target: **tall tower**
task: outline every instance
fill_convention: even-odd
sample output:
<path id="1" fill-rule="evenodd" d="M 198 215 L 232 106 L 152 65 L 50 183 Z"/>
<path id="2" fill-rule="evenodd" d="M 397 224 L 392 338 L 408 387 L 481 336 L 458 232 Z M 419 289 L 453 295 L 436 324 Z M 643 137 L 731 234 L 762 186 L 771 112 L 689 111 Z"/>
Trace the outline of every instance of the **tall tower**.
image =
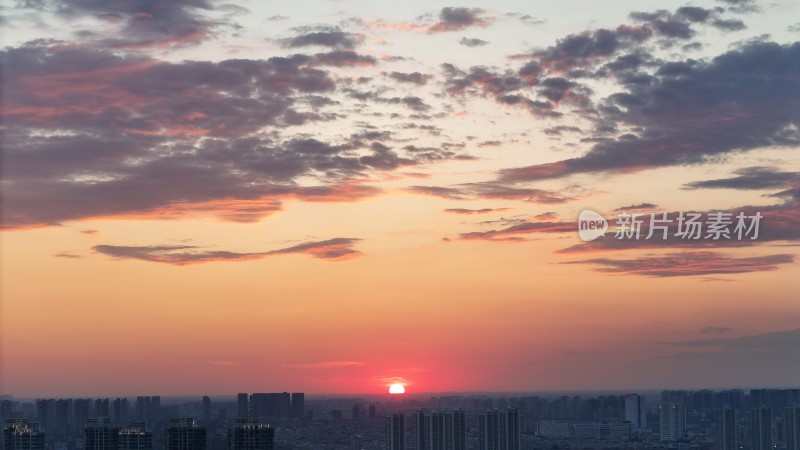
<path id="1" fill-rule="evenodd" d="M 3 450 L 44 450 L 45 446 L 45 438 L 44 433 L 40 432 L 38 423 L 32 423 L 25 419 L 7 419 L 3 431 Z"/>
<path id="2" fill-rule="evenodd" d="M 445 450 L 466 450 L 466 424 L 464 411 L 460 409 L 456 409 L 445 413 Z"/>
<path id="3" fill-rule="evenodd" d="M 119 432 L 118 447 L 119 450 L 152 450 L 152 433 L 145 430 L 145 422 L 135 422 L 132 428 L 122 429 Z"/>
<path id="4" fill-rule="evenodd" d="M 512 408 L 504 410 L 493 409 L 479 414 L 479 446 L 480 450 L 519 450 L 520 446 L 520 422 L 518 410 Z"/>
<path id="5" fill-rule="evenodd" d="M 645 398 L 637 394 L 627 394 L 624 398 L 624 408 L 625 420 L 631 423 L 631 425 L 634 431 L 646 428 L 646 417 Z"/>
<path id="6" fill-rule="evenodd" d="M 785 440 L 787 445 L 786 450 L 800 450 L 800 405 L 796 404 L 785 408 L 784 419 L 784 432 L 786 437 Z"/>
<path id="7" fill-rule="evenodd" d="M 736 415 L 736 410 L 727 405 L 722 408 L 715 411 L 715 450 L 737 450 Z"/>
<path id="8" fill-rule="evenodd" d="M 273 450 L 274 446 L 274 430 L 267 425 L 260 424 L 258 418 L 248 418 L 244 419 L 236 419 L 233 426 L 228 430 L 228 438 L 229 450 Z"/>
<path id="9" fill-rule="evenodd" d="M 422 409 L 421 409 L 413 414 L 414 432 L 414 447 L 418 450 L 431 450 L 430 433 L 431 435 L 431 415 Z"/>
<path id="10" fill-rule="evenodd" d="M 678 402 L 672 402 L 668 401 L 662 403 L 659 409 L 660 427 L 660 440 L 666 442 L 672 442 L 680 440 L 683 436 L 685 423 L 684 409 L 682 403 Z"/>
<path id="11" fill-rule="evenodd" d="M 183 418 L 171 418 L 166 430 L 166 450 L 206 450 L 206 429 L 197 425 L 194 419 L 182 417 Z"/>
<path id="12" fill-rule="evenodd" d="M 406 447 L 405 442 L 405 417 L 403 413 L 399 412 L 394 413 L 386 416 L 387 450 L 405 450 Z"/>
<path id="13" fill-rule="evenodd" d="M 772 425 L 772 409 L 763 404 L 751 411 L 751 433 L 753 444 L 753 450 L 773 450 L 774 444 Z"/>
<path id="14" fill-rule="evenodd" d="M 93 418 L 87 419 L 84 431 L 84 450 L 117 450 L 119 443 L 119 427 L 115 426 L 111 426 L 109 418 L 104 417 L 102 418 Z"/>
<path id="15" fill-rule="evenodd" d="M 250 416 L 249 409 L 249 402 L 247 393 L 239 393 L 237 396 L 237 418 L 247 418 Z"/>

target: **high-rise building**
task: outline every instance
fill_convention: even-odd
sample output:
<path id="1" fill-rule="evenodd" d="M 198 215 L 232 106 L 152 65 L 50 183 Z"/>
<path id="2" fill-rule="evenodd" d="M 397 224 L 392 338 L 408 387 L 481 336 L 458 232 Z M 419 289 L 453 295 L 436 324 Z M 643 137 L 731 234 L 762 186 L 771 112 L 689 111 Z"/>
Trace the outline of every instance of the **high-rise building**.
<path id="1" fill-rule="evenodd" d="M 414 438 L 414 448 L 417 450 L 431 450 L 431 414 L 421 409 L 413 414 Z"/>
<path id="2" fill-rule="evenodd" d="M 246 418 L 244 419 L 236 419 L 233 426 L 228 430 L 228 436 L 229 450 L 273 450 L 274 446 L 274 430 L 267 425 L 260 424 L 259 419 L 255 418 Z"/>
<path id="3" fill-rule="evenodd" d="M 130 404 L 128 398 L 117 398 L 111 402 L 111 422 L 119 425 L 128 424 L 130 413 Z M 139 399 L 137 397 L 137 414 L 136 421 L 144 421 L 150 419 L 139 415 Z"/>
<path id="4" fill-rule="evenodd" d="M 96 399 L 94 406 L 94 417 L 110 417 L 109 399 Z"/>
<path id="5" fill-rule="evenodd" d="M 92 401 L 89 399 L 75 399 L 73 402 L 73 433 L 79 434 L 85 425 L 86 421 L 90 416 L 90 409 Z"/>
<path id="6" fill-rule="evenodd" d="M 387 450 L 406 450 L 405 439 L 405 417 L 403 413 L 399 412 L 394 413 L 386 416 L 386 420 Z"/>
<path id="7" fill-rule="evenodd" d="M 37 399 L 35 404 L 36 412 L 36 417 L 38 420 L 42 429 L 48 433 L 54 431 L 55 423 L 55 399 Z"/>
<path id="8" fill-rule="evenodd" d="M 44 450 L 45 446 L 45 435 L 39 429 L 38 423 L 29 422 L 27 419 L 6 419 L 3 431 L 3 450 Z"/>
<path id="9" fill-rule="evenodd" d="M 636 394 L 627 394 L 624 398 L 624 408 L 625 420 L 631 423 L 633 430 L 636 431 L 646 428 L 646 412 L 645 399 L 643 396 Z"/>
<path id="10" fill-rule="evenodd" d="M 206 450 L 206 428 L 198 426 L 195 420 L 191 418 L 182 417 L 180 418 L 171 418 L 166 429 L 166 450 Z"/>
<path id="11" fill-rule="evenodd" d="M 661 403 L 659 410 L 660 428 L 660 440 L 666 442 L 673 442 L 682 439 L 684 435 L 685 425 L 685 413 L 682 402 L 668 402 Z"/>
<path id="12" fill-rule="evenodd" d="M 72 430 L 70 430 L 72 423 L 73 416 L 72 415 L 73 403 L 72 399 L 57 399 L 54 404 L 54 435 L 61 436 L 67 435 Z"/>
<path id="13" fill-rule="evenodd" d="M 304 393 L 291 393 L 291 416 L 295 418 L 301 418 L 301 419 L 305 417 L 305 408 Z"/>
<path id="14" fill-rule="evenodd" d="M 84 432 L 84 450 L 118 450 L 119 434 L 119 427 L 110 425 L 110 418 L 102 417 L 104 418 L 91 418 L 86 420 Z"/>
<path id="15" fill-rule="evenodd" d="M 454 409 L 456 410 L 445 412 L 445 450 L 466 450 L 466 423 L 464 410 L 459 409 Z"/>
<path id="16" fill-rule="evenodd" d="M 772 409 L 763 404 L 751 410 L 751 435 L 753 444 L 752 446 L 753 450 L 774 450 L 774 444 L 772 424 Z"/>
<path id="17" fill-rule="evenodd" d="M 520 420 L 518 411 L 512 407 L 504 410 L 492 409 L 479 414 L 479 450 L 519 450 L 520 446 Z"/>
<path id="18" fill-rule="evenodd" d="M 715 450 L 737 450 L 736 414 L 736 410 L 729 406 L 725 406 L 715 411 Z"/>
<path id="19" fill-rule="evenodd" d="M 202 396 L 202 403 L 203 419 L 204 423 L 208 424 L 211 419 L 211 402 L 210 397 L 206 396 Z"/>
<path id="20" fill-rule="evenodd" d="M 237 396 L 237 418 L 247 418 L 250 416 L 249 407 L 249 401 L 247 393 L 239 393 Z"/>
<path id="21" fill-rule="evenodd" d="M 146 430 L 144 422 L 135 422 L 131 428 L 122 429 L 119 431 L 118 450 L 152 450 L 152 433 Z"/>
<path id="22" fill-rule="evenodd" d="M 800 450 L 800 405 L 796 404 L 785 408 L 783 420 L 784 422 L 784 433 L 786 445 L 786 450 Z"/>

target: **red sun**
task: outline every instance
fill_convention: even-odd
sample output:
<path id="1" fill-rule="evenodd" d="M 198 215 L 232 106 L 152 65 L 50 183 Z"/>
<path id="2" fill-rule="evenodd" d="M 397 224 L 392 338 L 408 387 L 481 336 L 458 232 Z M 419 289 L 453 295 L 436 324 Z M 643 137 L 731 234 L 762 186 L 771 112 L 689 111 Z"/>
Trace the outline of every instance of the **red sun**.
<path id="1" fill-rule="evenodd" d="M 389 393 L 392 394 L 404 394 L 405 392 L 405 388 L 403 384 L 399 383 L 393 383 L 389 388 Z"/>

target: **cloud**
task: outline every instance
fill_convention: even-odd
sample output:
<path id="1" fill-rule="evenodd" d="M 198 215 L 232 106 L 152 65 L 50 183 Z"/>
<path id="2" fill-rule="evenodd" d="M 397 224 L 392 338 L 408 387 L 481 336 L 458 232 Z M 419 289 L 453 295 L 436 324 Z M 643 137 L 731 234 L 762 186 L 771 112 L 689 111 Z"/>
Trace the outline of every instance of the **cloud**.
<path id="1" fill-rule="evenodd" d="M 488 41 L 476 38 L 470 38 L 462 37 L 462 38 L 459 42 L 459 44 L 464 46 L 471 47 L 476 47 L 483 46 L 488 44 Z"/>
<path id="2" fill-rule="evenodd" d="M 485 10 L 478 8 L 450 7 L 444 7 L 440 12 L 439 17 L 439 21 L 428 28 L 428 33 L 435 33 L 456 31 L 475 26 L 482 27 L 488 27 L 494 20 L 494 18 L 484 16 Z"/>
<path id="3" fill-rule="evenodd" d="M 337 369 L 351 367 L 358 367 L 365 366 L 366 363 L 358 361 L 327 361 L 323 362 L 302 364 L 290 364 L 282 365 L 281 368 L 296 369 L 305 369 L 322 370 Z"/>
<path id="4" fill-rule="evenodd" d="M 736 337 L 666 342 L 662 343 L 666 345 L 680 347 L 705 347 L 716 348 L 720 350 L 754 350 L 758 349 L 769 350 L 775 352 L 779 352 L 783 350 L 789 350 L 789 354 L 798 353 L 797 342 L 800 342 L 800 329 L 793 330 L 784 330 L 754 335 Z"/>
<path id="5" fill-rule="evenodd" d="M 511 208 L 490 208 L 476 209 L 454 208 L 450 208 L 443 211 L 451 214 L 468 215 L 485 214 L 497 212 L 507 211 Z"/>
<path id="6" fill-rule="evenodd" d="M 83 258 L 81 255 L 75 254 L 71 252 L 65 252 L 67 251 L 63 252 L 60 252 L 53 255 L 55 257 L 70 259 L 79 259 Z"/>
<path id="7" fill-rule="evenodd" d="M 620 207 L 613 210 L 613 212 L 636 211 L 643 211 L 657 209 L 658 205 L 646 202 L 635 204 Z"/>
<path id="8" fill-rule="evenodd" d="M 781 171 L 773 167 L 754 166 L 740 169 L 733 172 L 739 176 L 728 178 L 707 180 L 688 183 L 683 186 L 684 189 L 726 189 L 749 190 L 757 190 L 787 187 L 794 185 L 800 186 L 800 172 L 789 172 Z"/>
<path id="9" fill-rule="evenodd" d="M 377 60 L 371 56 L 359 54 L 351 50 L 336 50 L 325 53 L 319 53 L 315 55 L 313 60 L 316 64 L 328 66 L 341 67 L 374 66 L 377 64 Z"/>
<path id="10" fill-rule="evenodd" d="M 724 327 L 708 326 L 701 330 L 701 333 L 710 334 L 721 334 L 730 332 L 732 330 L 728 327 Z"/>
<path id="11" fill-rule="evenodd" d="M 110 47 L 135 49 L 159 47 L 171 47 L 198 43 L 209 38 L 213 30 L 229 23 L 208 18 L 205 13 L 213 11 L 216 2 L 209 0 L 45 0 L 37 2 L 27 2 L 26 6 L 55 11 L 57 14 L 70 18 L 89 16 L 102 20 L 106 26 L 117 28 L 113 38 L 98 38 L 100 45 Z M 94 29 L 83 30 L 82 36 L 95 36 Z M 230 12 L 230 8 L 220 8 Z"/>
<path id="12" fill-rule="evenodd" d="M 635 275 L 653 277 L 670 277 L 724 274 L 733 274 L 777 270 L 779 265 L 792 263 L 794 259 L 793 255 L 785 254 L 778 254 L 756 257 L 736 258 L 718 252 L 702 251 L 689 251 L 680 253 L 673 253 L 657 256 L 647 256 L 634 259 L 621 259 L 599 258 L 566 262 L 560 264 L 586 264 L 598 266 L 593 270 L 604 273 L 626 275 Z"/>
<path id="13" fill-rule="evenodd" d="M 407 73 L 397 72 L 395 71 L 388 74 L 388 77 L 400 82 L 409 83 L 419 85 L 425 85 L 432 77 L 432 75 L 424 74 L 419 72 Z"/>
<path id="14" fill-rule="evenodd" d="M 412 192 L 457 200 L 470 198 L 477 199 L 491 199 L 514 200 L 543 204 L 559 204 L 568 202 L 575 199 L 558 192 L 534 188 L 527 188 L 515 187 L 492 183 L 465 183 L 454 187 L 420 186 L 412 186 L 407 189 Z"/>
<path id="15" fill-rule="evenodd" d="M 320 46 L 341 49 L 351 49 L 355 47 L 363 40 L 363 36 L 343 31 L 337 27 L 309 27 L 297 29 L 301 32 L 296 36 L 281 40 L 281 43 L 288 48 L 298 48 L 310 46 Z"/>
<path id="16" fill-rule="evenodd" d="M 541 222 L 530 222 L 526 221 L 521 223 L 497 230 L 492 230 L 480 232 L 471 232 L 459 234 L 459 238 L 463 240 L 479 240 L 502 241 L 521 241 L 526 239 L 522 235 L 545 233 L 574 233 L 576 229 L 575 223 L 569 222 L 553 222 L 549 221 Z"/>
<path id="17" fill-rule="evenodd" d="M 361 239 L 347 238 L 335 238 L 324 241 L 309 242 L 285 248 L 261 252 L 237 252 L 203 249 L 199 247 L 190 245 L 132 246 L 100 245 L 92 247 L 93 251 L 118 259 L 135 259 L 145 261 L 163 263 L 181 266 L 200 263 L 224 261 L 240 261 L 258 259 L 277 255 L 290 254 L 306 254 L 316 258 L 334 260 L 341 260 L 353 258 L 362 254 L 352 246 Z"/>
<path id="18" fill-rule="evenodd" d="M 794 76 L 800 69 L 800 43 L 788 45 L 758 42 L 726 53 L 708 62 L 684 63 L 679 73 L 667 71 L 649 78 L 649 83 L 629 85 L 627 92 L 620 92 L 605 98 L 600 110 L 602 121 L 614 127 L 636 127 L 641 132 L 598 142 L 583 156 L 556 162 L 501 170 L 500 179 L 507 182 L 537 180 L 562 177 L 578 173 L 607 172 L 625 173 L 658 167 L 702 163 L 723 155 L 768 146 L 788 146 L 800 144 L 796 92 L 800 92 L 800 78 Z M 723 84 L 718 83 L 721 78 L 727 81 Z"/>

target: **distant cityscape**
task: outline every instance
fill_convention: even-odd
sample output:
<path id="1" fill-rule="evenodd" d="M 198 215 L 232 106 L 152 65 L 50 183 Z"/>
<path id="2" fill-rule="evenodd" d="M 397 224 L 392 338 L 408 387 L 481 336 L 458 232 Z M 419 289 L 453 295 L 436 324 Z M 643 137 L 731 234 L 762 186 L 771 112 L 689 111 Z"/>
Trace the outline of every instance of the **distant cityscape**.
<path id="1" fill-rule="evenodd" d="M 606 449 L 723 450 L 800 450 L 800 389 L 721 390 L 665 390 L 660 393 L 588 396 L 574 395 L 481 395 L 475 394 L 430 396 L 306 397 L 304 393 L 241 393 L 234 397 L 161 400 L 161 396 L 139 396 L 135 398 L 78 398 L 19 400 L 4 395 L 0 401 L 0 417 L 4 423 L 3 450 L 328 450 L 351 449 L 380 450 L 523 450 Z"/>

